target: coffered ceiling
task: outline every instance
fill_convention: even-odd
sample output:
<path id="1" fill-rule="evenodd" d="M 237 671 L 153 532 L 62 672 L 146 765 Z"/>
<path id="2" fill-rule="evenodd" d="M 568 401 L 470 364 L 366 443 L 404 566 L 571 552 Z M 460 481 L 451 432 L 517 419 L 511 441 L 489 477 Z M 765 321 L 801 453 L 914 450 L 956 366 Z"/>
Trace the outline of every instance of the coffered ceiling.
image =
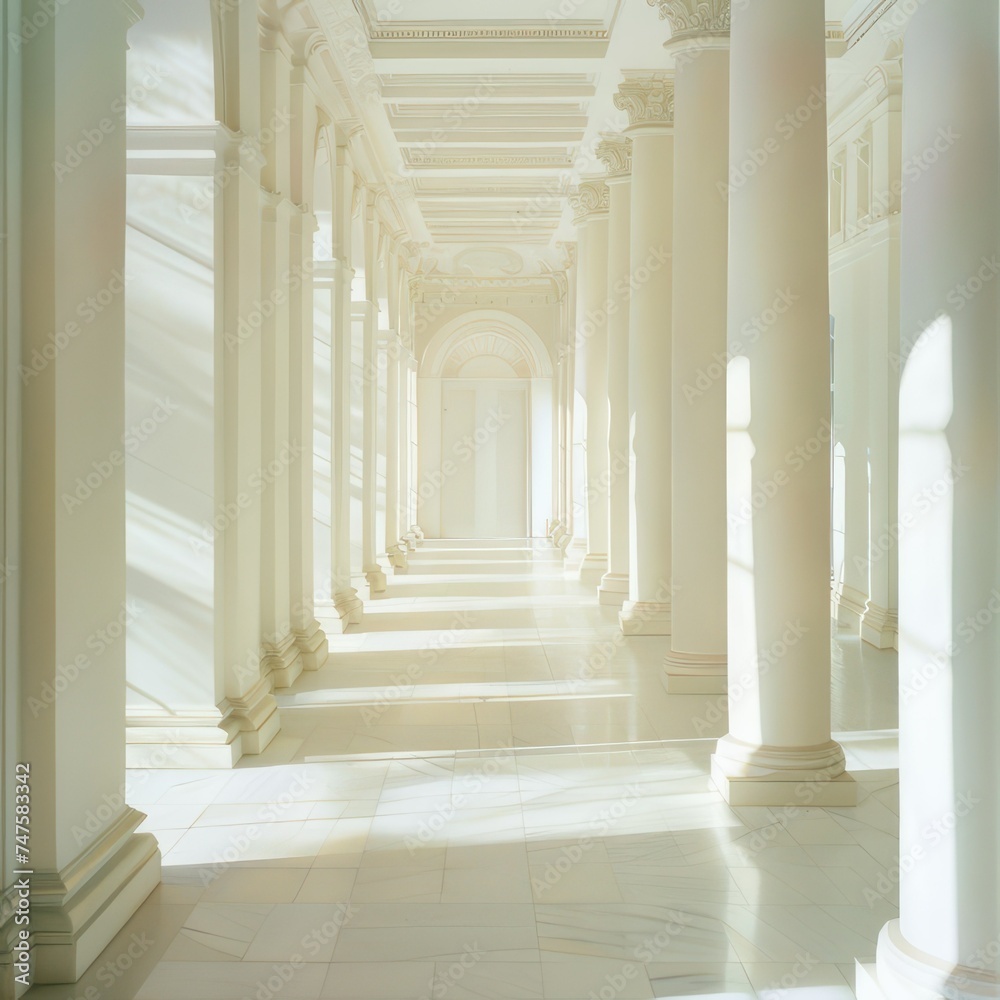
<path id="1" fill-rule="evenodd" d="M 440 260 L 453 259 L 471 248 L 507 248 L 537 271 L 559 267 L 564 257 L 560 244 L 576 238 L 566 195 L 583 175 L 604 172 L 594 153 L 602 133 L 618 131 L 628 120 L 611 102 L 625 69 L 670 67 L 670 59 L 663 49 L 670 27 L 646 0 L 421 0 L 310 0 L 318 22 L 333 41 L 334 55 L 361 111 L 385 176 L 417 242 Z M 894 0 L 826 0 L 832 56 L 845 45 L 842 23 Z"/>

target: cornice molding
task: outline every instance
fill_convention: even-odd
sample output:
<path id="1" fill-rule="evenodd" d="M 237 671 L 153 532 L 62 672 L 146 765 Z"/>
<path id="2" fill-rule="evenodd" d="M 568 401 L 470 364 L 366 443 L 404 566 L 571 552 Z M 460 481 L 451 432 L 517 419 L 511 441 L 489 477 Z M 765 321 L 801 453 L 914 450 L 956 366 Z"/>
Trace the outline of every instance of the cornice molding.
<path id="1" fill-rule="evenodd" d="M 672 38 L 691 37 L 702 35 L 728 35 L 730 30 L 731 8 L 730 0 L 647 0 L 648 5 L 659 8 L 660 18 L 668 21 L 671 28 Z"/>
<path id="2" fill-rule="evenodd" d="M 616 108 L 628 112 L 630 129 L 654 127 L 672 129 L 674 122 L 674 73 L 665 71 L 654 71 L 645 73 L 625 73 L 626 78 L 620 85 L 613 99 Z"/>
<path id="3" fill-rule="evenodd" d="M 610 204 L 610 191 L 604 179 L 581 180 L 576 190 L 570 193 L 569 200 L 576 225 L 585 222 L 592 218 L 598 218 L 608 213 Z"/>
<path id="4" fill-rule="evenodd" d="M 407 165 L 414 167 L 453 168 L 496 168 L 500 167 L 529 168 L 553 168 L 570 167 L 573 161 L 570 155 L 554 157 L 550 154 L 513 154 L 499 153 L 489 150 L 481 152 L 455 153 L 434 150 L 426 152 L 410 148 L 403 151 L 404 161 Z"/>
<path id="5" fill-rule="evenodd" d="M 632 164 L 632 139 L 626 135 L 615 133 L 601 133 L 601 139 L 596 148 L 596 155 L 605 165 L 607 172 L 607 179 L 614 179 L 630 176 Z"/>

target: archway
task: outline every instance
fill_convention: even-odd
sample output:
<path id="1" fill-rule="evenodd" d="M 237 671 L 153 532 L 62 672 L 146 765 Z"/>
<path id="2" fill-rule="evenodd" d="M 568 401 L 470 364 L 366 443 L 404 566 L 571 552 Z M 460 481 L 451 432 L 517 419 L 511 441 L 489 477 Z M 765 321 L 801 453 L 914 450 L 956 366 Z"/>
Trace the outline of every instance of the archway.
<path id="1" fill-rule="evenodd" d="M 420 469 L 418 490 L 419 520 L 427 534 L 438 537 L 512 538 L 543 534 L 551 497 L 552 465 L 552 427 L 551 360 L 543 341 L 528 324 L 503 311 L 482 310 L 462 315 L 441 328 L 424 349 L 419 374 Z"/>

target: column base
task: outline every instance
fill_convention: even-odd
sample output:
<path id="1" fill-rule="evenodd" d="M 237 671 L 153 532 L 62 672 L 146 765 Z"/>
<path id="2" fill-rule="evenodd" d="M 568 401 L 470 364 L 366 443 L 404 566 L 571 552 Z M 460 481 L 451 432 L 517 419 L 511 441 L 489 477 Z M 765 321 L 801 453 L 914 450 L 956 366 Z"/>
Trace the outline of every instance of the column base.
<path id="1" fill-rule="evenodd" d="M 844 807 L 857 805 L 857 787 L 853 778 L 846 773 L 843 749 L 835 742 L 805 748 L 756 747 L 738 740 L 729 735 L 719 740 L 716 753 L 711 757 L 712 779 L 728 804 L 735 806 L 795 806 Z"/>
<path id="2" fill-rule="evenodd" d="M 567 550 L 572 540 L 572 535 L 565 527 L 561 527 L 553 537 L 553 542 L 556 547 L 561 550 L 564 558 L 566 558 Z"/>
<path id="3" fill-rule="evenodd" d="M 357 591 L 353 588 L 347 588 L 336 593 L 334 597 L 334 609 L 344 626 L 351 624 L 360 624 L 363 617 L 363 602 L 358 596 Z"/>
<path id="4" fill-rule="evenodd" d="M 565 549 L 565 557 L 567 564 L 572 565 L 579 566 L 587 552 L 586 539 L 573 536 L 567 543 Z"/>
<path id="5" fill-rule="evenodd" d="M 406 548 L 407 552 L 411 552 L 415 551 L 417 544 L 415 535 L 411 532 L 407 532 L 400 538 L 400 544 Z"/>
<path id="6" fill-rule="evenodd" d="M 172 714 L 126 713 L 126 767 L 147 769 L 166 768 L 231 768 L 246 754 L 257 754 L 263 751 L 280 730 L 280 717 L 268 678 L 261 679 L 241 698 L 226 699 L 216 708 Z"/>
<path id="7" fill-rule="evenodd" d="M 591 581 L 596 584 L 607 571 L 608 565 L 607 553 L 593 553 L 587 552 L 581 561 L 578 571 L 579 578 L 584 581 Z"/>
<path id="8" fill-rule="evenodd" d="M 668 692 L 674 694 L 726 694 L 728 690 L 728 673 L 727 654 L 715 654 L 688 653 L 671 650 L 665 656 L 664 663 L 663 684 Z"/>
<path id="9" fill-rule="evenodd" d="M 985 970 L 945 963 L 911 946 L 903 937 L 898 919 L 894 920 L 884 926 L 879 936 L 876 964 L 857 963 L 857 1000 L 983 1000 L 987 998 L 1000 998 L 1000 981 Z"/>
<path id="10" fill-rule="evenodd" d="M 33 982 L 40 984 L 75 983 L 118 933 L 160 881 L 161 858 L 156 839 L 152 834 L 138 834 L 134 832 L 145 817 L 127 806 L 120 818 L 65 869 L 59 872 L 37 872 L 31 878 L 32 900 L 32 940 Z"/>
<path id="11" fill-rule="evenodd" d="M 392 567 L 395 573 L 406 573 L 408 566 L 407 551 L 405 545 L 397 543 L 396 545 L 389 548 L 387 554 Z"/>
<path id="12" fill-rule="evenodd" d="M 864 614 L 868 601 L 867 595 L 859 590 L 848 585 L 842 585 L 839 590 L 833 592 L 833 616 L 839 625 L 854 629 L 859 627 Z"/>
<path id="13" fill-rule="evenodd" d="M 327 637 L 317 620 L 312 620 L 308 625 L 301 629 L 296 630 L 295 635 L 305 671 L 315 671 L 324 666 L 328 659 L 329 653 L 329 646 Z"/>
<path id="14" fill-rule="evenodd" d="M 629 575 L 625 574 L 607 572 L 603 577 L 598 588 L 598 600 L 601 605 L 621 607 L 628 597 L 629 585 Z"/>
<path id="15" fill-rule="evenodd" d="M 861 620 L 860 635 L 862 640 L 880 649 L 887 649 L 896 647 L 898 640 L 898 612 L 869 603 Z"/>
<path id="16" fill-rule="evenodd" d="M 417 546 L 422 545 L 425 539 L 425 535 L 422 528 L 417 524 L 410 525 L 410 532 L 414 538 Z"/>
<path id="17" fill-rule="evenodd" d="M 381 567 L 374 567 L 365 571 L 365 575 L 371 594 L 381 593 L 385 592 L 387 583 L 385 575 Z"/>
<path id="18" fill-rule="evenodd" d="M 671 605 L 666 603 L 635 601 L 626 601 L 619 615 L 619 625 L 624 635 L 671 635 Z"/>
<path id="19" fill-rule="evenodd" d="M 290 632 L 278 640 L 269 640 L 263 644 L 262 673 L 270 676 L 272 688 L 287 688 L 303 673 L 304 665 L 295 634 Z"/>

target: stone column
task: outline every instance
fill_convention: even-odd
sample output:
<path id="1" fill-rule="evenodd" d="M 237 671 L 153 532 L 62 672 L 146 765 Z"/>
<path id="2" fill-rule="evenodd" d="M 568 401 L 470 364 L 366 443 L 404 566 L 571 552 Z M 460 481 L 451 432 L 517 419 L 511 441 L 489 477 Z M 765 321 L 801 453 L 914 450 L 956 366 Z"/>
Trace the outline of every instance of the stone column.
<path id="1" fill-rule="evenodd" d="M 401 353 L 400 334 L 401 271 L 398 248 L 394 244 L 389 253 L 387 268 L 387 291 L 390 325 L 386 359 L 386 503 L 385 538 L 386 553 L 395 572 L 405 572 L 408 566 L 405 546 L 400 545 L 400 417 L 400 378 L 399 361 Z"/>
<path id="2" fill-rule="evenodd" d="M 278 177 L 262 177 L 262 273 L 261 302 L 270 303 L 261 325 L 262 349 L 262 454 L 260 483 L 262 526 L 261 551 L 262 646 L 265 665 L 275 687 L 289 687 L 303 670 L 301 654 L 291 626 L 291 567 L 288 551 L 290 535 L 290 480 L 298 475 L 303 458 L 301 442 L 291 440 L 290 412 L 289 313 L 288 275 L 292 204 L 283 194 L 270 188 Z"/>
<path id="3" fill-rule="evenodd" d="M 627 598 L 629 590 L 629 429 L 628 384 L 629 298 L 631 200 L 631 139 L 621 135 L 608 135 L 597 145 L 597 154 L 606 167 L 609 198 L 607 300 L 608 314 L 606 368 L 608 428 L 608 568 L 598 589 L 599 603 L 620 607 Z"/>
<path id="4" fill-rule="evenodd" d="M 52 9 L 40 0 L 26 0 L 4 43 L 20 60 L 22 92 L 12 72 L 9 111 L 21 121 L 20 166 L 6 178 L 19 186 L 25 221 L 20 231 L 19 350 L 12 345 L 6 390 L 21 396 L 5 413 L 17 421 L 6 429 L 8 446 L 20 455 L 19 497 L 8 499 L 20 518 L 17 574 L 19 610 L 18 621 L 4 622 L 5 643 L 16 635 L 19 701 L 17 756 L 4 760 L 4 795 L 20 761 L 30 768 L 30 839 L 27 845 L 14 842 L 13 812 L 6 816 L 5 845 L 29 849 L 20 858 L 8 853 L 3 869 L 28 882 L 31 983 L 72 983 L 80 977 L 160 881 L 160 854 L 153 835 L 135 833 L 144 816 L 125 803 L 125 632 L 131 613 L 126 603 L 125 492 L 125 262 L 126 130 L 112 110 L 126 92 L 126 32 L 142 11 L 118 0 L 102 0 Z M 65 173 L 52 170 L 88 129 L 105 120 L 114 122 L 98 144 Z M 6 997 L 22 992 L 5 965 L 0 983 Z M 0 926 L 7 924 L 7 902 L 18 902 L 19 891 L 5 894 Z M 5 727 L 13 722 L 13 706 L 5 706 Z"/>
<path id="5" fill-rule="evenodd" d="M 665 71 L 626 76 L 614 99 L 615 106 L 629 114 L 628 134 L 632 139 L 632 174 L 629 337 L 630 551 L 629 596 L 618 618 L 624 634 L 670 634 L 671 622 L 671 348 L 673 206 L 674 104 L 673 74 Z"/>
<path id="6" fill-rule="evenodd" d="M 378 260 L 379 226 L 375 202 L 376 192 L 368 191 L 364 206 L 364 255 L 365 271 L 364 358 L 362 371 L 363 429 L 362 474 L 362 549 L 363 569 L 372 594 L 385 592 L 387 578 L 377 560 L 376 526 L 377 518 L 377 460 L 378 346 Z"/>
<path id="7" fill-rule="evenodd" d="M 667 690 L 680 693 L 724 693 L 727 688 L 726 435 L 726 395 L 728 202 L 719 192 L 726 187 L 729 168 L 729 0 L 660 2 L 661 15 L 669 20 L 672 36 L 666 47 L 675 62 L 675 151 L 672 382 L 672 644 L 664 662 Z"/>
<path id="8" fill-rule="evenodd" d="M 564 440 L 565 448 L 563 492 L 563 522 L 558 543 L 568 564 L 578 564 L 585 550 L 585 518 L 577 488 L 577 470 L 582 437 L 578 424 L 583 415 L 577 408 L 577 395 L 578 391 L 575 353 L 572 349 L 575 334 L 578 244 L 569 244 L 570 259 L 567 269 L 567 284 L 563 317 L 563 337 L 561 349 L 561 360 L 564 367 Z"/>
<path id="9" fill-rule="evenodd" d="M 292 162 L 291 197 L 298 210 L 293 216 L 291 236 L 289 336 L 291 384 L 289 421 L 292 434 L 299 443 L 302 455 L 290 480 L 290 531 L 289 540 L 291 575 L 292 626 L 305 670 L 316 670 L 326 662 L 328 655 L 327 637 L 315 617 L 315 600 L 313 546 L 314 448 L 314 329 L 313 240 L 319 226 L 309 207 L 314 204 L 317 129 L 320 124 L 320 114 L 306 80 L 306 69 L 298 64 L 292 69 L 291 89 L 293 149 L 298 151 Z"/>
<path id="10" fill-rule="evenodd" d="M 998 108 L 998 7 L 990 0 L 970 0 L 962 4 L 930 0 L 915 11 L 905 35 L 903 133 L 903 163 L 921 162 L 927 169 L 907 184 L 902 222 L 899 468 L 899 584 L 900 786 L 900 916 L 880 933 L 876 966 L 859 968 L 858 995 L 863 1000 L 927 1000 L 999 997 L 1000 887 L 997 864 L 1000 823 L 998 783 L 1000 692 L 1000 591 L 997 587 L 1000 425 L 997 258 L 1000 223 Z"/>
<path id="11" fill-rule="evenodd" d="M 351 264 L 351 242 L 354 177 L 347 146 L 338 142 L 333 173 L 334 206 L 333 211 L 334 246 L 331 363 L 333 384 L 332 389 L 331 535 L 332 543 L 332 594 L 336 611 L 344 625 L 361 623 L 363 604 L 352 584 L 351 560 L 350 469 L 352 286 L 355 272 Z"/>
<path id="12" fill-rule="evenodd" d="M 607 567 L 607 538 L 608 522 L 607 477 L 608 473 L 607 432 L 608 425 L 606 356 L 607 352 L 607 312 L 606 308 L 609 190 L 603 179 L 583 180 L 570 199 L 578 229 L 580 281 L 574 345 L 578 392 L 582 390 L 586 411 L 584 430 L 585 470 L 583 494 L 586 507 L 586 549 L 579 567 L 580 576 L 605 573 Z"/>
<path id="13" fill-rule="evenodd" d="M 713 777 L 733 805 L 800 805 L 805 787 L 812 805 L 852 805 L 857 794 L 840 746 L 830 738 L 830 407 L 825 16 L 820 0 L 768 0 L 732 10 L 730 157 L 730 208 L 727 443 L 729 598 L 728 636 L 730 727 L 713 758 Z M 746 335 L 746 324 L 766 314 L 769 322 L 763 333 Z M 782 311 L 772 305 L 786 288 L 793 302 Z"/>

